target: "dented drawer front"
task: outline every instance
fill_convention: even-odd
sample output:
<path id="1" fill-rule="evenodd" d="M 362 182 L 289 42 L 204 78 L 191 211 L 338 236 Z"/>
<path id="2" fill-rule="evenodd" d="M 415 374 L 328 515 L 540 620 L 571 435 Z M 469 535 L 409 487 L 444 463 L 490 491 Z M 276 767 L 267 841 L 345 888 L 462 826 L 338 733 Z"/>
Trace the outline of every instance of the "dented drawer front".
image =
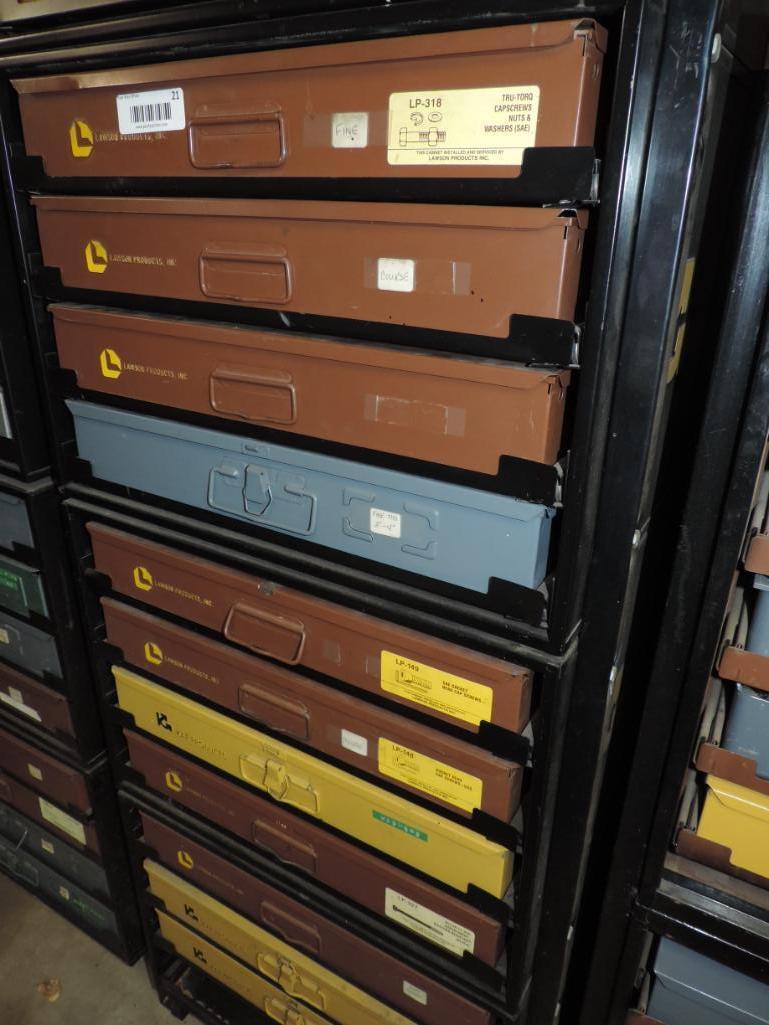
<path id="1" fill-rule="evenodd" d="M 0 554 L 0 606 L 19 615 L 26 616 L 31 612 L 43 616 L 47 616 L 48 610 L 40 571 L 4 555 Z"/>
<path id="2" fill-rule="evenodd" d="M 408 1019 L 299 950 L 155 862 L 145 860 L 144 869 L 149 881 L 149 890 L 161 903 L 163 910 L 236 957 L 300 1002 L 327 1015 L 340 1025 L 358 1025 L 362 1021 L 377 1025 L 408 1025 Z M 489 1013 L 477 1009 L 475 1015 L 465 1014 L 452 1020 L 459 1025 L 469 1025 L 473 1021 L 483 1025 L 489 1021 Z M 414 999 L 410 1014 L 425 1022 L 424 1007 Z M 359 949 L 357 956 L 362 956 L 365 950 Z"/>
<path id="3" fill-rule="evenodd" d="M 86 850 L 99 855 L 99 845 L 95 827 L 93 821 L 71 814 L 50 800 L 25 786 L 12 777 L 0 771 L 0 800 L 34 821 L 72 844 L 79 850 Z"/>
<path id="4" fill-rule="evenodd" d="M 593 142 L 605 32 L 586 20 L 523 25 L 254 53 L 115 70 L 17 80 L 27 153 L 41 156 L 49 176 L 123 176 L 454 177 L 497 177 L 518 174 L 526 147 L 589 145 Z"/>
<path id="5" fill-rule="evenodd" d="M 342 552 L 486 594 L 494 576 L 531 589 L 541 586 L 546 573 L 552 509 L 496 494 L 267 443 L 79 401 L 67 401 L 75 420 L 78 452 L 98 478 Z"/>
<path id="6" fill-rule="evenodd" d="M 0 610 L 0 657 L 40 677 L 47 673 L 58 677 L 62 675 L 55 637 L 24 621 Z"/>
<path id="7" fill-rule="evenodd" d="M 33 535 L 26 504 L 22 498 L 17 495 L 0 490 L 0 548 L 10 550 L 16 545 L 30 548 L 34 546 Z"/>
<path id="8" fill-rule="evenodd" d="M 697 836 L 722 846 L 731 852 L 729 860 L 732 866 L 769 879 L 769 797 L 761 793 L 709 774 L 707 778 L 708 792 L 697 829 Z"/>
<path id="9" fill-rule="evenodd" d="M 22 882 L 71 916 L 86 929 L 94 930 L 115 940 L 119 939 L 119 929 L 114 912 L 85 890 L 41 860 L 0 837 L 0 868 L 13 878 Z"/>
<path id="10" fill-rule="evenodd" d="M 513 731 L 521 731 L 529 719 L 532 679 L 530 670 L 332 603 L 96 523 L 88 523 L 96 570 L 110 577 L 114 591 L 218 632 L 228 641 L 284 664 L 303 666 L 375 694 L 379 694 L 467 729 L 477 729 L 479 722 L 490 721 Z"/>
<path id="11" fill-rule="evenodd" d="M 736 753 L 755 762 L 757 775 L 765 779 L 769 779 L 769 694 L 753 690 L 743 684 L 735 684 L 735 698 L 731 703 L 722 745 L 725 749 Z"/>
<path id="12" fill-rule="evenodd" d="M 142 774 L 149 787 L 285 863 L 309 875 L 353 901 L 446 950 L 459 955 L 468 949 L 489 965 L 495 965 L 502 949 L 504 930 L 500 922 L 455 895 L 358 847 L 250 791 L 234 784 L 132 731 L 125 731 L 132 767 Z M 176 851 L 176 861 L 186 870 L 192 867 L 184 851 Z"/>
<path id="13" fill-rule="evenodd" d="M 209 941 L 161 911 L 158 915 L 160 934 L 174 949 L 176 953 L 264 1012 L 270 1018 L 287 1025 L 328 1025 L 328 1019 L 289 996 L 276 985 L 224 952 Z"/>
<path id="14" fill-rule="evenodd" d="M 8 666 L 0 663 L 0 708 L 13 712 L 24 720 L 31 721 L 47 730 L 54 732 L 61 732 L 74 737 L 74 728 L 67 700 L 64 695 L 20 673 Z"/>
<path id="15" fill-rule="evenodd" d="M 161 863 L 194 885 L 233 906 L 236 910 L 296 948 L 320 961 L 404 1013 L 411 1013 L 432 1025 L 464 1021 L 476 1010 L 465 999 L 314 911 L 202 846 L 142 813 L 144 839 Z M 454 953 L 473 952 L 473 935 L 466 930 L 454 929 Z M 435 915 L 435 932 L 447 939 L 450 935 Z M 418 1007 L 412 992 L 418 1000 L 423 994 L 427 999 Z M 186 910 L 181 914 L 173 912 L 184 921 L 189 917 Z M 187 923 L 196 928 L 194 920 Z"/>
<path id="16" fill-rule="evenodd" d="M 520 798 L 522 768 L 462 741 L 410 721 L 288 670 L 114 601 L 102 599 L 108 642 L 121 649 L 126 660 L 230 711 L 234 711 L 325 754 L 363 770 L 451 810 L 467 815 L 472 812 L 461 782 L 477 787 L 479 808 L 500 819 L 510 821 Z"/>
<path id="17" fill-rule="evenodd" d="M 278 430 L 496 475 L 502 455 L 551 464 L 558 458 L 569 373 L 526 368 L 499 361 L 444 357 L 402 349 L 328 341 L 323 338 L 54 304 L 52 311 L 60 365 L 76 372 L 79 386 L 88 390 L 216 416 Z"/>
<path id="18" fill-rule="evenodd" d="M 279 201 L 35 196 L 44 264 L 60 270 L 64 286 L 186 300 L 215 302 L 507 338 L 513 314 L 573 321 L 587 214 L 562 214 L 553 209 Z M 329 253 L 333 253 L 333 273 L 329 273 Z"/>
<path id="19" fill-rule="evenodd" d="M 312 817 L 463 892 L 471 885 L 502 898 L 512 880 L 513 852 L 461 825 L 315 758 L 125 670 L 113 668 L 119 707 L 130 714 L 138 728 L 188 754 L 193 754 L 227 774 Z"/>
<path id="20" fill-rule="evenodd" d="M 0 835 L 18 850 L 32 856 L 86 890 L 93 896 L 109 899 L 109 884 L 103 868 L 98 864 L 9 806 L 0 803 Z"/>
<path id="21" fill-rule="evenodd" d="M 68 766 L 0 728 L 0 769 L 13 775 L 30 787 L 46 795 L 59 804 L 73 807 L 86 815 L 91 811 L 91 801 L 85 779 L 82 773 Z"/>

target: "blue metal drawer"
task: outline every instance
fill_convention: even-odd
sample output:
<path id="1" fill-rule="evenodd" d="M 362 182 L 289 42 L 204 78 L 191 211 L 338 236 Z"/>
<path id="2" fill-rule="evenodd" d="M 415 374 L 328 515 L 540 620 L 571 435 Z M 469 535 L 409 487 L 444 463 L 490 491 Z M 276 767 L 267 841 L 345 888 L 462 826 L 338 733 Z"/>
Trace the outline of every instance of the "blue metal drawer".
<path id="1" fill-rule="evenodd" d="M 659 946 L 654 968 L 655 979 L 648 1009 L 649 1016 L 667 1025 L 758 1025 L 769 1022 L 769 986 L 701 955 L 668 939 L 663 939 Z"/>
<path id="2" fill-rule="evenodd" d="M 109 899 L 109 886 L 104 869 L 98 864 L 8 805 L 0 803 L 0 838 L 8 841 L 18 850 L 30 855 L 84 888 L 94 896 Z"/>
<path id="3" fill-rule="evenodd" d="M 484 593 L 492 576 L 534 589 L 544 582 L 553 509 L 513 498 L 349 461 L 78 401 L 67 402 L 74 417 L 79 455 L 90 462 L 95 477 L 313 542 L 357 556 Z"/>
<path id="4" fill-rule="evenodd" d="M 47 672 L 61 677 L 61 667 L 54 637 L 24 621 L 8 614 L 0 610 L 0 658 L 40 676 Z"/>
<path id="5" fill-rule="evenodd" d="M 756 691 L 742 684 L 735 684 L 736 693 L 731 705 L 722 744 L 725 749 L 756 761 L 758 776 L 769 780 L 769 694 Z"/>
<path id="6" fill-rule="evenodd" d="M 31 527 L 25 502 L 20 497 L 0 490 L 0 547 L 11 550 L 15 544 L 32 548 L 34 544 Z"/>

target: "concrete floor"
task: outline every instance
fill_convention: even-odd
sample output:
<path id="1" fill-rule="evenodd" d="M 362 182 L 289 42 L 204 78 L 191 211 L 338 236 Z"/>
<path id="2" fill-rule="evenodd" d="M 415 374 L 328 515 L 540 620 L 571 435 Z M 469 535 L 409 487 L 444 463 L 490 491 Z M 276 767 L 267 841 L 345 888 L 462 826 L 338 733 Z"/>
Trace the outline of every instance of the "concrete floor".
<path id="1" fill-rule="evenodd" d="M 79 930 L 4 876 L 0 874 L 0 1024 L 5 1025 L 170 1025 L 177 1021 L 159 1003 L 149 981 L 142 961 L 129 968 Z M 53 978 L 60 980 L 62 993 L 53 1004 L 38 992 L 38 984 Z"/>

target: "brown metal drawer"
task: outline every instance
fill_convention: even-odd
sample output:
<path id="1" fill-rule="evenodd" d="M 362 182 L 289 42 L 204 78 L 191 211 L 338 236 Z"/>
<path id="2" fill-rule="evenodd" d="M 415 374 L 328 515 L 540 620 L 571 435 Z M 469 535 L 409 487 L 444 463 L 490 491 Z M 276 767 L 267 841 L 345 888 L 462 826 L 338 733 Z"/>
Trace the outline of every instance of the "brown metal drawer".
<path id="1" fill-rule="evenodd" d="M 497 757 L 466 742 L 425 727 L 311 680 L 289 669 L 265 661 L 107 598 L 102 601 L 109 643 L 120 648 L 128 662 L 207 699 L 225 709 L 232 710 L 323 753 L 387 781 L 408 792 L 470 818 L 472 812 L 457 788 L 456 779 L 472 779 L 480 782 L 480 809 L 508 823 L 519 805 L 523 767 Z"/>
<path id="2" fill-rule="evenodd" d="M 41 156 L 50 176 L 175 176 L 398 177 L 495 177 L 518 174 L 526 147 L 590 145 L 594 135 L 605 32 L 592 22 L 582 19 L 235 55 L 130 68 L 14 80 L 19 97 L 27 153 Z"/>
<path id="3" fill-rule="evenodd" d="M 0 769 L 11 774 L 58 803 L 75 808 L 84 814 L 89 814 L 91 810 L 91 800 L 84 776 L 79 772 L 0 728 Z"/>
<path id="4" fill-rule="evenodd" d="M 443 357 L 404 349 L 344 343 L 313 337 L 58 304 L 51 306 L 61 366 L 75 371 L 80 388 L 255 424 L 288 432 L 491 474 L 498 473 L 500 457 L 507 455 L 552 465 L 559 455 L 568 372 L 525 368 L 501 361 Z"/>
<path id="5" fill-rule="evenodd" d="M 93 821 L 74 816 L 43 796 L 23 785 L 11 776 L 0 771 L 0 800 L 9 805 L 19 812 L 75 845 L 79 849 L 87 849 L 98 855 L 100 849 L 95 825 Z"/>
<path id="6" fill-rule="evenodd" d="M 74 737 L 74 729 L 67 700 L 63 695 L 0 662 L 0 708 L 12 711 L 27 720 L 31 720 L 47 730 L 62 732 Z"/>
<path id="7" fill-rule="evenodd" d="M 507 338 L 512 314 L 573 320 L 587 213 L 562 213 L 555 209 L 257 200 L 35 196 L 44 264 L 60 269 L 64 286 L 188 300 L 208 301 Z"/>
<path id="8" fill-rule="evenodd" d="M 300 665 L 476 732 L 480 722 L 489 721 L 519 733 L 528 722 L 533 674 L 529 670 L 279 585 L 98 524 L 88 523 L 96 569 L 110 577 L 115 591 L 210 629 L 254 653 L 288 665 Z"/>
<path id="9" fill-rule="evenodd" d="M 500 951 L 504 931 L 501 923 L 458 897 L 350 843 L 236 785 L 129 730 L 125 731 L 132 766 L 143 775 L 148 786 L 255 846 L 306 873 L 359 904 L 446 949 L 461 952 L 457 946 L 472 944 L 476 957 L 495 965 Z"/>
<path id="10" fill-rule="evenodd" d="M 238 912 L 300 951 L 309 955 L 389 1005 L 430 1025 L 475 1021 L 483 1013 L 464 998 L 328 920 L 321 915 L 172 829 L 142 812 L 144 839 L 164 865 L 190 883 L 233 907 Z M 416 1005 L 409 993 L 417 994 L 420 1006 Z"/>

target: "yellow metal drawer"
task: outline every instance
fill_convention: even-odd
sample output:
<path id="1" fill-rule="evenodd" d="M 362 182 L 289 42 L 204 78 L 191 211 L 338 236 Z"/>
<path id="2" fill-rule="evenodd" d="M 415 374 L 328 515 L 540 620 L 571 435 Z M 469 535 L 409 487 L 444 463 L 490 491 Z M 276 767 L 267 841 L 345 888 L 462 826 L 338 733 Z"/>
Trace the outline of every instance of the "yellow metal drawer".
<path id="1" fill-rule="evenodd" d="M 329 1016 L 340 1025 L 360 1025 L 362 1019 L 376 1025 L 414 1025 L 410 1020 L 323 967 L 237 913 L 156 863 L 145 861 L 144 867 L 150 882 L 150 891 L 163 902 L 165 910 L 252 967 L 292 997 Z"/>
<path id="2" fill-rule="evenodd" d="M 697 830 L 699 836 L 728 848 L 731 852 L 730 861 L 732 865 L 769 878 L 769 797 L 747 788 L 708 774 L 707 783 L 709 789 Z"/>
<path id="3" fill-rule="evenodd" d="M 119 706 L 133 717 L 136 727 L 176 748 L 197 757 L 279 801 L 295 808 L 465 893 L 471 884 L 502 898 L 512 880 L 513 852 L 465 827 L 350 774 L 119 667 L 113 667 Z"/>
<path id="4" fill-rule="evenodd" d="M 171 944 L 179 955 L 192 963 L 282 1025 L 329 1025 L 327 1020 L 307 1007 L 299 1004 L 278 988 L 175 920 L 162 912 L 158 912 L 161 935 Z M 368 1025 L 364 1018 L 359 1025 Z"/>

